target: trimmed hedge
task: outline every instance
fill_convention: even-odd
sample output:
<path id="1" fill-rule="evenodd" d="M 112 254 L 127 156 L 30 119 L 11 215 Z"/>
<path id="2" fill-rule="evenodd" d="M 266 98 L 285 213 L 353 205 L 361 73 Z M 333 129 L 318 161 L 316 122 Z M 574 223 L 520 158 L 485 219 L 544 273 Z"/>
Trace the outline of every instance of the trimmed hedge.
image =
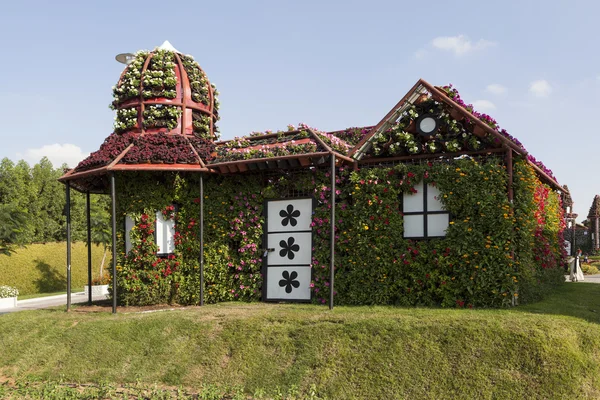
<path id="1" fill-rule="evenodd" d="M 41 293 L 49 293 L 66 290 L 66 242 L 55 242 L 43 244 L 31 244 L 24 248 L 19 248 L 12 256 L 0 255 L 0 285 L 6 285 L 16 287 L 21 295 Z M 84 242 L 73 243 L 72 252 L 72 288 L 83 287 L 87 282 L 87 248 Z M 100 246 L 92 246 L 93 278 L 98 276 L 104 249 Z M 105 261 L 105 271 L 110 267 L 110 250 Z"/>

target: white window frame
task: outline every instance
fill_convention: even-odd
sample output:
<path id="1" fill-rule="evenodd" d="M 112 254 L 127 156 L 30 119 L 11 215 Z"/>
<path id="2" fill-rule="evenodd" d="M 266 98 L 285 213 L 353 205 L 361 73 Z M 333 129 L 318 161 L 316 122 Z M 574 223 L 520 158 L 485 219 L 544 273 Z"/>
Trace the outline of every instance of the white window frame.
<path id="1" fill-rule="evenodd" d="M 154 231 L 154 240 L 157 247 L 157 256 L 161 256 L 164 257 L 174 253 L 175 247 L 174 241 L 175 231 L 175 223 L 174 219 L 165 219 L 161 211 L 157 211 L 155 214 Z M 131 238 L 130 236 L 131 230 L 135 224 L 132 218 L 128 215 L 126 215 L 124 225 L 125 223 L 125 249 L 127 254 L 131 251 L 132 247 Z M 175 212 L 177 212 L 177 208 L 175 205 Z"/>
<path id="2" fill-rule="evenodd" d="M 126 215 L 125 220 L 125 245 L 126 255 L 127 253 L 128 255 L 132 248 L 132 246 L 130 234 L 132 229 L 135 224 L 132 218 L 128 215 Z"/>
<path id="3" fill-rule="evenodd" d="M 175 247 L 174 239 L 175 233 L 175 220 L 171 218 L 169 219 L 165 219 L 161 211 L 157 211 L 155 215 L 156 216 L 155 223 L 155 231 L 154 235 L 157 248 L 157 256 L 167 256 L 174 253 Z"/>
<path id="4" fill-rule="evenodd" d="M 404 218 L 404 225 L 403 238 L 417 240 L 421 239 L 442 238 L 446 236 L 446 231 L 451 220 L 450 213 L 444 209 L 443 204 L 437 196 L 428 196 L 429 192 L 440 192 L 437 188 L 431 184 L 425 184 L 421 182 L 415 186 L 417 193 L 404 192 L 402 200 L 402 210 Z M 439 235 L 433 235 L 429 233 L 430 217 L 441 216 L 447 218 L 446 226 L 443 230 L 443 234 Z M 415 233 L 408 231 L 407 216 L 409 221 L 411 220 L 415 221 L 417 225 Z"/>

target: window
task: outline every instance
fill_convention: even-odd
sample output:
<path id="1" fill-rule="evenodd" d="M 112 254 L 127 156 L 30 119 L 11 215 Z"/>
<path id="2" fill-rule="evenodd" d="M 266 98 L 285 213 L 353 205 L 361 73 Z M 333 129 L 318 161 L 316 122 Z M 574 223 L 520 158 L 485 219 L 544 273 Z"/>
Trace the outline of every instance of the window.
<path id="1" fill-rule="evenodd" d="M 443 209 L 443 205 L 439 199 L 440 193 L 437 187 L 429 184 L 425 185 L 421 182 L 415 186 L 417 193 L 403 193 L 403 200 L 404 228 L 404 238 L 412 238 L 416 239 L 442 237 L 446 236 L 446 230 L 449 224 L 450 217 L 448 212 Z"/>
<path id="2" fill-rule="evenodd" d="M 174 243 L 175 229 L 175 223 L 174 219 L 170 218 L 165 219 L 161 211 L 156 212 L 155 230 L 155 242 L 158 248 L 157 251 L 157 255 L 161 256 L 165 256 L 174 252 L 175 247 Z M 132 218 L 128 214 L 125 218 L 125 243 L 126 253 L 129 253 L 132 248 L 130 233 L 135 224 Z"/>
<path id="3" fill-rule="evenodd" d="M 126 215 L 125 220 L 125 241 L 126 253 L 127 255 L 130 251 L 132 247 L 130 235 L 131 229 L 133 228 L 134 224 L 133 220 L 132 219 L 129 215 Z"/>
<path id="4" fill-rule="evenodd" d="M 173 253 L 175 247 L 174 244 L 175 227 L 175 223 L 174 219 L 165 219 L 161 211 L 157 211 L 156 214 L 156 226 L 155 233 L 156 243 L 158 247 L 157 254 L 160 255 L 165 255 Z"/>

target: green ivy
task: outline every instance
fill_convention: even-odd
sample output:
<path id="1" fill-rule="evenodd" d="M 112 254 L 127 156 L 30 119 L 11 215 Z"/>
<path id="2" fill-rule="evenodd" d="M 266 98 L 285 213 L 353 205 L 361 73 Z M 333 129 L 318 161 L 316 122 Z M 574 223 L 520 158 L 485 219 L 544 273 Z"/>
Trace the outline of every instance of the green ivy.
<path id="1" fill-rule="evenodd" d="M 508 201 L 508 175 L 501 158 L 477 159 L 467 158 L 412 165 L 400 164 L 393 167 L 362 168 L 356 172 L 341 166 L 336 175 L 335 287 L 337 304 L 386 304 L 455 307 L 503 307 L 538 298 L 560 283 L 564 256 L 561 252 L 562 213 L 558 196 L 539 181 L 525 161 L 515 160 L 514 203 Z M 290 193 L 311 192 L 316 201 L 312 225 L 314 238 L 312 291 L 314 303 L 326 304 L 329 296 L 331 178 L 328 170 L 313 170 L 295 174 L 283 173 L 278 178 L 259 175 L 231 176 L 206 176 L 205 181 L 205 265 L 205 301 L 209 303 L 234 300 L 256 301 L 261 299 L 262 275 L 263 204 L 265 200 L 284 198 Z M 119 300 L 126 304 L 146 304 L 166 302 L 198 304 L 200 289 L 199 258 L 199 179 L 197 175 L 178 173 L 160 175 L 140 172 L 119 175 L 117 181 L 119 226 L 124 226 L 125 214 L 132 216 L 136 225 L 131 235 L 134 251 L 125 256 L 123 236 L 119 235 Z M 440 191 L 440 199 L 452 218 L 445 237 L 421 241 L 404 239 L 401 200 L 404 193 L 413 192 L 420 181 L 436 186 Z M 168 213 L 170 204 L 177 204 L 175 250 L 172 258 L 157 258 L 152 234 L 154 213 L 158 210 Z"/>

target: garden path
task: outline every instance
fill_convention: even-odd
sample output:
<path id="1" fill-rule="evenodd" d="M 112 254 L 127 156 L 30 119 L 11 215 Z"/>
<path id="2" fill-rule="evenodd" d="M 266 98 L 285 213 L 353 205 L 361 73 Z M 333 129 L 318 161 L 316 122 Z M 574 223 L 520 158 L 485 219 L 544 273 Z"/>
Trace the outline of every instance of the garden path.
<path id="1" fill-rule="evenodd" d="M 33 310 L 65 305 L 67 302 L 67 297 L 66 293 L 61 295 L 43 297 L 17 301 L 17 308 L 0 308 L 0 315 L 12 312 L 28 310 Z M 71 300 L 72 304 L 84 303 L 87 302 L 88 298 L 82 291 L 77 293 L 72 293 Z M 97 295 L 93 296 L 93 301 L 108 299 L 107 295 Z"/>

